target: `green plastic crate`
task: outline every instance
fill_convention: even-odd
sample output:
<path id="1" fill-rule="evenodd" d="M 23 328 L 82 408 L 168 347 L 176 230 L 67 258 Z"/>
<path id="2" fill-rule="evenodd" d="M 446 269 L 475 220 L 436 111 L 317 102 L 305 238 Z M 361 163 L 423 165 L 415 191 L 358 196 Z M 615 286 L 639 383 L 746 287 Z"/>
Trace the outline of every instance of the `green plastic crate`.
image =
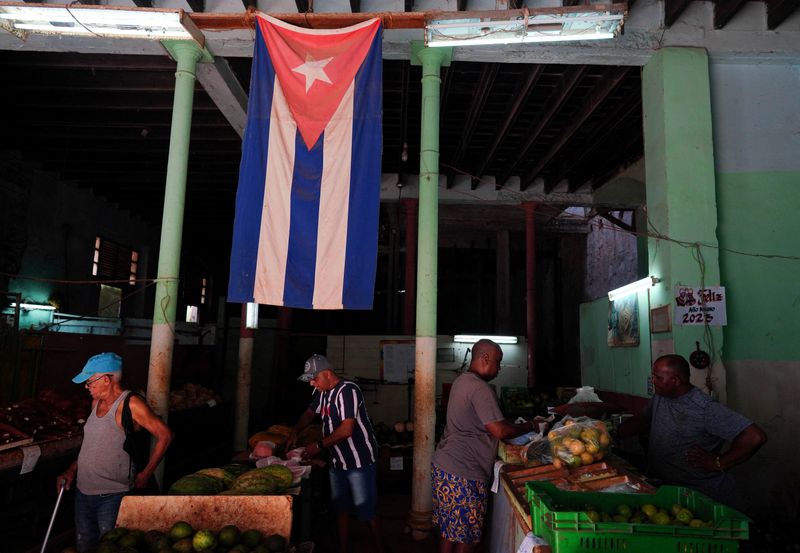
<path id="1" fill-rule="evenodd" d="M 534 534 L 548 541 L 554 553 L 602 552 L 691 553 L 737 553 L 739 548 L 739 540 L 749 539 L 748 518 L 736 510 L 715 502 L 703 494 L 683 487 L 661 486 L 655 494 L 636 494 L 601 492 L 571 492 L 559 489 L 545 481 L 526 482 Z M 610 522 L 592 522 L 584 511 L 584 505 L 589 504 L 610 513 L 623 503 L 635 508 L 647 503 L 669 510 L 675 503 L 687 508 L 700 519 L 713 521 L 714 527 L 691 528 L 687 526 Z"/>

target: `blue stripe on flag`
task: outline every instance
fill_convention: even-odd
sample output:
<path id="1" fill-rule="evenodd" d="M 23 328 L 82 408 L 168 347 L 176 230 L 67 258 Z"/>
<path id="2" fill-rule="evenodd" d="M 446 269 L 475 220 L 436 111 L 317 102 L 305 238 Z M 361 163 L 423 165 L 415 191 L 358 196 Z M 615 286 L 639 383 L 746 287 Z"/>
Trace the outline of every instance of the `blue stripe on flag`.
<path id="1" fill-rule="evenodd" d="M 307 148 L 298 129 L 295 140 L 295 161 L 291 193 L 291 214 L 288 252 L 284 288 L 284 305 L 295 307 L 312 308 L 313 300 L 319 219 L 320 195 L 323 161 L 324 132 L 311 150 Z"/>
<path id="2" fill-rule="evenodd" d="M 350 187 L 349 214 L 359 214 L 348 218 L 348 227 L 342 303 L 345 309 L 372 309 L 376 267 L 380 194 L 382 135 L 381 119 L 382 111 L 382 29 L 376 33 L 369 51 L 355 78 L 352 162 Z"/>
<path id="3" fill-rule="evenodd" d="M 275 75 L 259 25 L 256 25 L 256 34 L 251 76 L 251 85 L 248 106 L 248 116 L 245 134 L 237 193 L 228 292 L 228 301 L 242 303 L 253 301 L 254 288 L 263 202 L 271 108 Z"/>

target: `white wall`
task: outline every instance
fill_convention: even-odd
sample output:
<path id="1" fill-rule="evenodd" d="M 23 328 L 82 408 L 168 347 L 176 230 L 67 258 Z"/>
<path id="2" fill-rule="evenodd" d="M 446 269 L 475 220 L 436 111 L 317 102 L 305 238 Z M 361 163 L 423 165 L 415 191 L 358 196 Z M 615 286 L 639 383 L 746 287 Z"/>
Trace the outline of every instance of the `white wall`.
<path id="1" fill-rule="evenodd" d="M 380 379 L 381 340 L 414 340 L 414 336 L 390 335 L 357 336 L 329 336 L 326 355 L 336 368 L 344 370 L 344 376 L 350 379 L 360 378 Z M 406 384 L 383 384 L 374 386 L 362 386 L 368 411 L 373 421 L 390 424 L 397 421 L 407 420 L 409 411 L 408 388 Z M 515 345 L 501 345 L 504 355 L 500 373 L 492 382 L 499 394 L 501 387 L 508 386 L 527 387 L 527 370 L 526 366 L 527 344 L 523 338 L 519 338 L 519 343 Z M 437 363 L 437 404 L 440 398 L 443 383 L 450 383 L 456 378 L 470 344 L 453 343 L 452 336 L 438 336 L 438 349 L 453 349 L 453 362 Z M 465 368 L 469 365 L 470 358 L 467 354 Z M 413 418 L 413 397 L 410 412 Z"/>

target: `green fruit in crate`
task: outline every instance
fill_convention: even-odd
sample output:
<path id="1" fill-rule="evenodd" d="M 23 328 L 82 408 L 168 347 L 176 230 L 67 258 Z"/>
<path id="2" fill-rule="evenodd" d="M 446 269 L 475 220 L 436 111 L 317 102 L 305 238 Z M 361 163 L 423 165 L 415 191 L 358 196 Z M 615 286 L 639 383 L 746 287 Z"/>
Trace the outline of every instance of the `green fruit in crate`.
<path id="1" fill-rule="evenodd" d="M 287 545 L 286 539 L 282 536 L 278 534 L 274 534 L 267 537 L 264 544 L 270 552 L 280 552 L 285 550 Z"/>
<path id="2" fill-rule="evenodd" d="M 604 512 L 600 514 L 602 523 L 603 522 L 613 522 L 613 519 L 610 514 Z"/>
<path id="3" fill-rule="evenodd" d="M 694 517 L 694 514 L 689 510 L 685 508 L 681 508 L 676 515 L 677 520 L 684 524 L 689 524 Z"/>
<path id="4" fill-rule="evenodd" d="M 671 523 L 670 516 L 664 511 L 659 511 L 651 519 L 654 524 L 661 525 L 667 525 Z"/>
<path id="5" fill-rule="evenodd" d="M 621 515 L 625 517 L 630 517 L 632 513 L 631 507 L 625 504 L 621 504 L 616 507 L 617 514 Z"/>
<path id="6" fill-rule="evenodd" d="M 116 542 L 121 537 L 128 533 L 128 529 L 124 527 L 117 527 L 107 532 L 102 536 L 101 541 L 112 541 Z"/>
<path id="7" fill-rule="evenodd" d="M 258 546 L 263 540 L 263 534 L 259 531 L 254 529 L 250 529 L 242 533 L 240 539 L 241 543 L 245 545 L 250 548 L 254 548 Z"/>
<path id="8" fill-rule="evenodd" d="M 625 523 L 629 522 L 629 518 L 623 515 L 619 514 L 616 514 L 611 517 L 614 522 Z"/>
<path id="9" fill-rule="evenodd" d="M 198 531 L 194 536 L 192 540 L 192 545 L 195 551 L 200 552 L 212 550 L 217 546 L 217 539 L 215 535 L 211 530 L 204 529 Z"/>
<path id="10" fill-rule="evenodd" d="M 120 550 L 116 543 L 110 540 L 104 540 L 99 543 L 96 550 L 96 553 L 116 553 Z"/>
<path id="11" fill-rule="evenodd" d="M 704 524 L 702 520 L 698 519 L 693 519 L 689 522 L 689 526 L 692 528 L 702 528 Z"/>
<path id="12" fill-rule="evenodd" d="M 133 532 L 129 532 L 129 533 L 121 537 L 116 543 L 122 547 L 127 547 L 136 548 L 140 542 L 139 536 Z"/>
<path id="13" fill-rule="evenodd" d="M 599 512 L 595 510 L 589 510 L 585 512 L 587 513 L 586 514 L 591 521 L 594 522 L 600 522 L 601 520 L 601 516 Z"/>
<path id="14" fill-rule="evenodd" d="M 192 538 L 188 537 L 179 540 L 172 544 L 172 549 L 177 553 L 193 553 L 194 549 L 193 546 L 193 542 Z"/>
<path id="15" fill-rule="evenodd" d="M 169 533 L 169 537 L 172 541 L 176 542 L 182 539 L 191 537 L 194 533 L 194 530 L 190 524 L 186 522 L 182 521 L 177 521 L 171 528 Z"/>
<path id="16" fill-rule="evenodd" d="M 673 504 L 670 509 L 671 515 L 675 516 L 680 512 L 683 507 L 681 505 L 677 504 Z"/>
<path id="17" fill-rule="evenodd" d="M 654 505 L 650 504 L 643 504 L 641 508 L 641 510 L 647 517 L 652 519 L 653 516 L 658 512 L 658 508 Z"/>
<path id="18" fill-rule="evenodd" d="M 630 517 L 629 522 L 633 524 L 640 524 L 645 522 L 649 522 L 649 520 L 646 515 L 640 512 L 637 512 Z"/>
<path id="19" fill-rule="evenodd" d="M 232 547 L 239 543 L 240 535 L 240 530 L 234 525 L 225 525 L 220 531 L 218 537 L 219 544 L 228 548 Z"/>

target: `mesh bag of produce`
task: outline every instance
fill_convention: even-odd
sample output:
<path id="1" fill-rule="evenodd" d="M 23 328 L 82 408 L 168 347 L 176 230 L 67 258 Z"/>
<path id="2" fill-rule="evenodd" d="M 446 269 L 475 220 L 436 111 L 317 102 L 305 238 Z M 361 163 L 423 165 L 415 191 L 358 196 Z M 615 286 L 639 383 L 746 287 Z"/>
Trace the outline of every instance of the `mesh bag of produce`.
<path id="1" fill-rule="evenodd" d="M 567 416 L 554 426 L 547 435 L 554 464 L 558 469 L 562 466 L 574 468 L 593 463 L 602 460 L 610 447 L 611 441 L 605 424 L 601 421 L 585 417 L 574 418 Z"/>

